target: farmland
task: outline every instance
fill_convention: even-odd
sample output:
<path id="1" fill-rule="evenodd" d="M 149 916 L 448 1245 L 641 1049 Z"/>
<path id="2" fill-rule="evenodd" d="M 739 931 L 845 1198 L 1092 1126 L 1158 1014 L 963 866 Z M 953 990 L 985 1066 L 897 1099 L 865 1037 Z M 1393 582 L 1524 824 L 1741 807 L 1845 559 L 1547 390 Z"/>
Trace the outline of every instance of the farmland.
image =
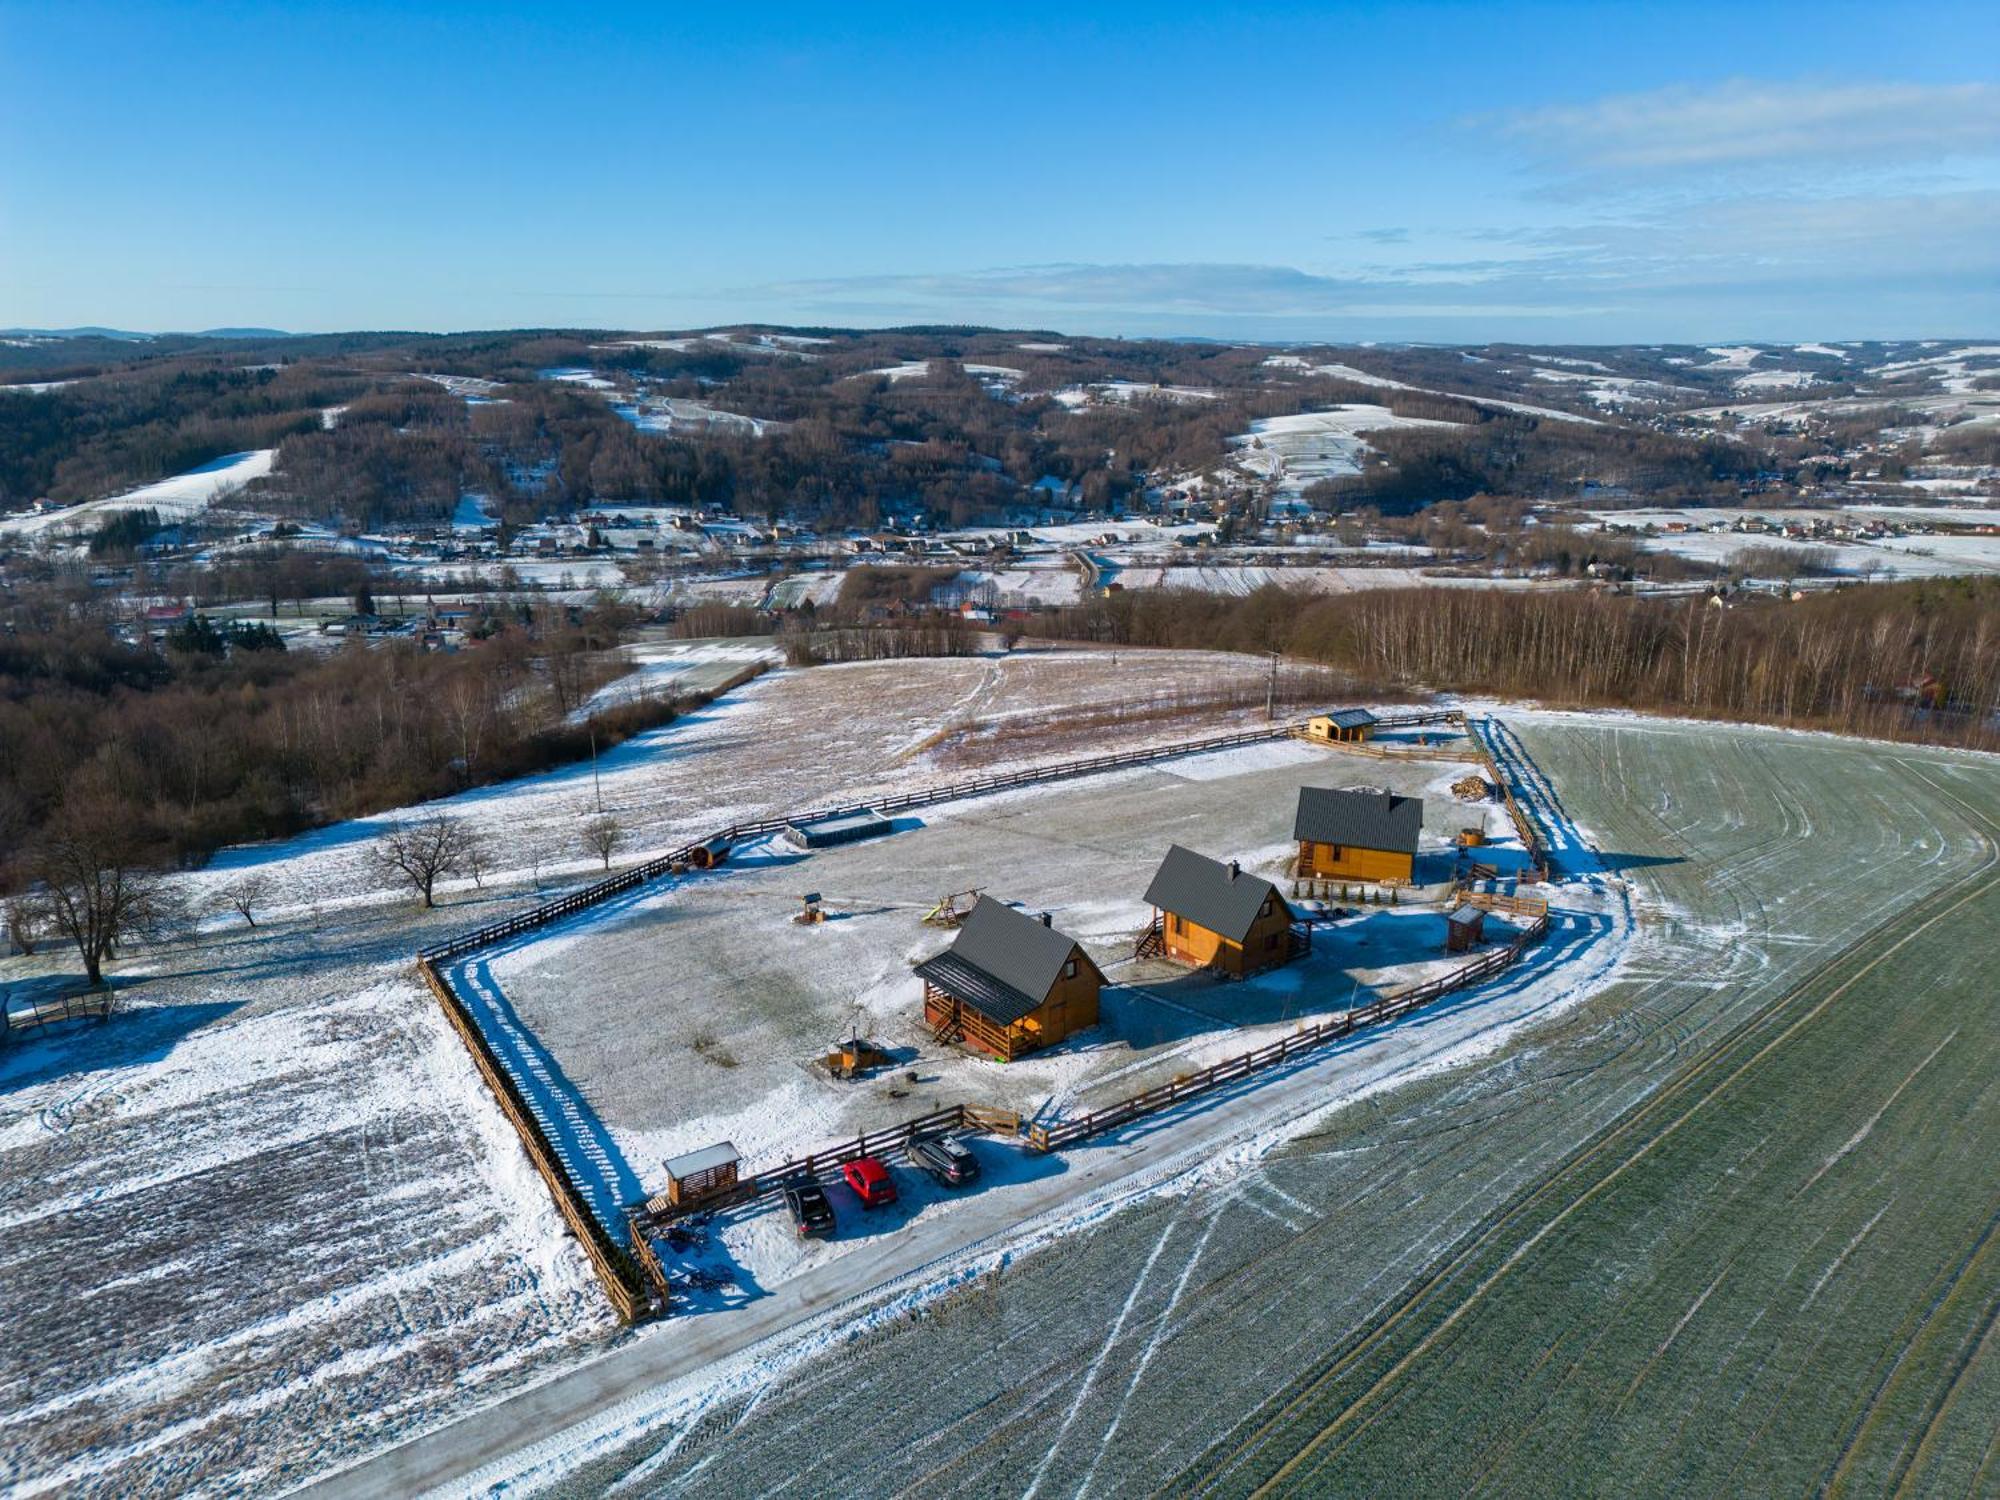
<path id="1" fill-rule="evenodd" d="M 1751 1491 L 1976 1493 L 1992 1481 L 1995 1185 L 1989 1155 L 1967 1145 L 1995 1129 L 1994 1063 L 2000 1028 L 1980 973 L 2000 891 L 1992 870 L 2000 778 L 1979 759 L 1758 732 L 1547 717 L 1515 720 L 1525 744 L 1647 918 L 1620 980 L 1472 1067 L 1420 1078 L 1346 1108 L 1339 1101 L 1068 1236 L 765 1385 L 719 1396 L 577 1471 L 565 1492 L 584 1494 L 642 1466 L 650 1493 L 771 1489 L 801 1464 L 866 1466 L 881 1490 L 1065 1493 L 1196 1487 L 1232 1494 L 1272 1479 L 1305 1491 L 1522 1493 L 1545 1483 L 1553 1455 L 1616 1493 Z"/>

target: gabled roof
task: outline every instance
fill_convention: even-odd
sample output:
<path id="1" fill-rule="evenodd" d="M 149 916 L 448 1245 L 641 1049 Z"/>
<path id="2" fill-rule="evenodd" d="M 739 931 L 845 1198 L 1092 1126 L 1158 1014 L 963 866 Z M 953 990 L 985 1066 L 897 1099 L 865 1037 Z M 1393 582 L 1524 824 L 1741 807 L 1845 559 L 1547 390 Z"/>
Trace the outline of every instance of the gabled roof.
<path id="1" fill-rule="evenodd" d="M 1145 894 L 1147 903 L 1164 911 L 1171 912 L 1235 943 L 1245 941 L 1267 898 L 1276 897 L 1275 887 L 1269 882 L 1175 844 L 1171 846 Z"/>
<path id="2" fill-rule="evenodd" d="M 1345 729 L 1360 728 L 1375 724 L 1378 720 L 1372 712 L 1364 708 L 1349 708 L 1331 711 L 1319 717 L 1327 718 L 1335 727 Z"/>
<path id="3" fill-rule="evenodd" d="M 916 974 L 997 1022 L 1010 1025 L 1038 1009 L 1061 976 L 1062 968 L 1078 945 L 1074 939 L 1028 914 L 982 895 L 963 923 L 951 948 L 916 966 Z"/>
<path id="4" fill-rule="evenodd" d="M 1354 791 L 1304 787 L 1300 788 L 1293 838 L 1299 840 L 1415 855 L 1423 823 L 1422 800 L 1374 790 Z"/>

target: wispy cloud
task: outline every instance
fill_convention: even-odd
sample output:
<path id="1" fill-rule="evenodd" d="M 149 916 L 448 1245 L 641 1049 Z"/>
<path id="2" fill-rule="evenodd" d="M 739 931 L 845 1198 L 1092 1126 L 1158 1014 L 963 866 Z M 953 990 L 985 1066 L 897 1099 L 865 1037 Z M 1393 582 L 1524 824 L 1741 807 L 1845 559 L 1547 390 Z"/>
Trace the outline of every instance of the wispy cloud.
<path id="1" fill-rule="evenodd" d="M 1760 164 L 1814 161 L 1844 166 L 1929 164 L 1955 156 L 2000 154 L 2000 86 L 1984 82 L 1953 84 L 1862 83 L 1822 84 L 1739 79 L 1704 88 L 1686 87 L 1610 95 L 1585 103 L 1530 109 L 1476 118 L 1468 123 L 1494 132 L 1554 169 L 1585 173 L 1738 168 Z"/>
<path id="2" fill-rule="evenodd" d="M 1908 195 L 1742 195 L 1488 236 L 1493 253 L 1479 258 L 1419 259 L 1316 271 L 1278 265 L 1191 263 L 1038 265 L 942 274 L 887 275 L 785 282 L 729 293 L 751 305 L 782 305 L 807 322 L 972 321 L 1119 331 L 1390 338 L 1533 337 L 1656 338 L 1904 335 L 1914 328 L 1960 334 L 2000 323 L 2000 286 L 1994 246 L 2000 243 L 2000 190 Z M 1866 327 L 1846 315 L 1827 328 L 1828 307 L 1867 309 Z"/>

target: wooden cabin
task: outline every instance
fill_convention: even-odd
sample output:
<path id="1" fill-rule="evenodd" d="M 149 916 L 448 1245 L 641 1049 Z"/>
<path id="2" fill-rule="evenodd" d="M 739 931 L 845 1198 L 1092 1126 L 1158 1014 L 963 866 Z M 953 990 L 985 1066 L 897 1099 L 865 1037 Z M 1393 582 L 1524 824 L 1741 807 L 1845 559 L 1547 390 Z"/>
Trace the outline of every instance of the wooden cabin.
<path id="1" fill-rule="evenodd" d="M 1155 908 L 1152 923 L 1139 945 L 1139 953 L 1158 953 L 1174 961 L 1238 977 L 1281 965 L 1306 951 L 1306 942 L 1293 932 L 1294 913 L 1270 882 L 1242 872 L 1237 862 L 1222 863 L 1178 845 L 1172 845 L 1149 886 L 1144 899 Z"/>
<path id="2" fill-rule="evenodd" d="M 917 965 L 914 971 L 924 984 L 924 1016 L 940 1041 L 961 1044 L 1006 1062 L 1098 1024 L 1102 972 L 1078 942 L 1054 928 L 1047 914 L 1035 917 L 982 895 L 959 927 L 952 947 Z"/>
<path id="3" fill-rule="evenodd" d="M 1359 743 L 1370 738 L 1378 722 L 1375 715 L 1363 708 L 1348 708 L 1311 716 L 1308 721 L 1307 738 L 1327 743 Z"/>
<path id="4" fill-rule="evenodd" d="M 1340 790 L 1302 786 L 1299 791 L 1294 833 L 1299 845 L 1296 874 L 1301 879 L 1330 879 L 1363 882 L 1410 882 L 1414 877 L 1414 863 L 1423 824 L 1422 800 L 1377 790 Z"/>

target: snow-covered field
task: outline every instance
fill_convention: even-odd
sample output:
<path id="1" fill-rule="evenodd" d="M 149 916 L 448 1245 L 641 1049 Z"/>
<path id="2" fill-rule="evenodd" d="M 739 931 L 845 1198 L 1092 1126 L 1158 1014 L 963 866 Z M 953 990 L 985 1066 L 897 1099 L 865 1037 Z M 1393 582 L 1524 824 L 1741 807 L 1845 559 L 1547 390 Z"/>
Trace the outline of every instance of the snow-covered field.
<path id="1" fill-rule="evenodd" d="M 1519 858 L 1502 815 L 1488 804 L 1460 804 L 1447 791 L 1462 764 L 1370 761 L 1291 741 L 923 808 L 885 839 L 803 855 L 774 837 L 739 850 L 718 875 L 665 884 L 455 967 L 455 981 L 540 1046 L 596 1118 L 568 1131 L 595 1139 L 576 1159 L 598 1198 L 614 1207 L 637 1183 L 658 1192 L 662 1159 L 725 1138 L 762 1165 L 963 1099 L 1051 1118 L 1096 1106 L 1272 1039 L 1306 1017 L 1364 1002 L 1374 991 L 1449 968 L 1436 909 L 1380 909 L 1321 931 L 1311 958 L 1268 975 L 1226 987 L 1157 960 L 1134 963 L 1130 946 L 1149 916 L 1143 887 L 1169 840 L 1244 861 L 1245 868 L 1282 881 L 1298 785 L 1382 785 L 1425 796 L 1428 831 L 1420 881 L 1449 879 L 1451 835 L 1466 825 L 1491 832 L 1494 863 Z M 1109 976 L 1102 1027 L 1063 1046 L 1004 1066 L 937 1045 L 924 1025 L 910 964 L 950 942 L 918 920 L 944 893 L 976 887 L 1043 912 L 1085 944 Z M 723 1242 L 755 1284 L 767 1287 L 853 1245 L 801 1247 L 763 1222 Z M 808 1064 L 854 1026 L 898 1058 L 894 1070 L 870 1085 L 841 1084 Z M 819 890 L 830 920 L 809 928 L 791 921 L 803 889 Z M 559 1132 L 569 1108 L 553 1091 L 542 1102 Z"/>
<path id="2" fill-rule="evenodd" d="M 251 481 L 270 473 L 276 454 L 275 448 L 231 454 L 174 477 L 114 495 L 32 517 L 0 520 L 0 531 L 24 538 L 90 528 L 115 513 L 149 508 L 157 511 L 168 524 L 196 516 Z"/>
<path id="3" fill-rule="evenodd" d="M 1939 800 L 1939 786 L 1994 806 L 1991 761 L 1812 737 L 1604 716 L 1508 714 L 1581 827 L 1547 801 L 1563 864 L 1591 886 L 1630 897 L 1636 936 L 1601 988 L 1550 994 L 1543 1010 L 1452 1046 L 1437 1030 L 1507 1000 L 1486 991 L 1395 1030 L 1402 1067 L 1302 1089 L 1260 1125 L 1218 1105 L 1185 1155 L 1129 1176 L 1108 1165 L 1098 1194 L 915 1273 L 874 1301 L 848 1299 L 799 1333 L 675 1381 L 640 1370 L 642 1350 L 607 1363 L 592 1383 L 623 1396 L 558 1436 L 488 1469 L 484 1482 L 527 1471 L 582 1491 L 771 1493 L 805 1472 L 861 1472 L 895 1492 L 1087 1493 L 1197 1489 L 1196 1465 L 1218 1437 L 1376 1331 L 1416 1281 L 1761 1008 L 1786 995 L 1862 922 L 1855 904 L 1901 906 L 1981 865 L 1982 840 Z M 1852 1340 L 1855 1284 L 1900 1285 L 1914 1320 L 1933 1299 L 1924 1278 L 1903 1275 L 1911 1252 L 1949 1259 L 1954 1248 L 1886 1234 L 1856 1257 L 1857 1228 L 1914 1212 L 1922 1194 L 1860 1155 L 1846 1161 L 1864 1200 L 1853 1222 L 1830 1223 L 1814 1203 L 1753 1202 L 1733 1181 L 1765 1160 L 1799 1161 L 1798 1181 L 1823 1165 L 1748 1129 L 1706 1153 L 1707 1176 L 1633 1185 L 1651 1210 L 1604 1210 L 1610 1195 L 1548 1194 L 1544 1216 L 1444 1290 L 1479 1323 L 1487 1290 L 1528 1320 L 1476 1363 L 1441 1355 L 1407 1367 L 1419 1438 L 1375 1443 L 1358 1429 L 1351 1457 L 1388 1494 L 1411 1463 L 1448 1467 L 1424 1493 L 1462 1493 L 1504 1461 L 1507 1493 L 1534 1493 L 1548 1453 L 1490 1441 L 1553 1419 L 1635 1475 L 1663 1452 L 1724 1468 L 1741 1454 L 1797 1460 L 1783 1443 L 1757 1448 L 1763 1424 L 1848 1412 L 1794 1396 L 1814 1383 L 1808 1360 L 1867 1374 L 1879 1343 Z M 1841 1101 L 1829 1148 L 1848 1158 L 1903 1075 L 1821 1058 Z M 1648 1375 L 1736 1429 L 1720 1455 L 1648 1441 L 1688 1411 L 1683 1401 L 1633 1395 Z M 1075 1155 L 1070 1171 L 1142 1157 L 1151 1129 Z M 1781 1283 L 1726 1273 L 1777 1239 Z M 1992 1423 L 1969 1415 L 1956 1450 L 1976 1467 Z M 1658 1169 L 1662 1151 L 1603 1164 L 1629 1180 Z M 1666 1345 L 1682 1337 L 1704 1351 L 1701 1360 L 1662 1360 Z M 1574 1360 L 1612 1373 L 1576 1389 Z M 1452 1419 L 1505 1407 L 1498 1427 Z M 1591 1337 L 1639 1318 L 1639 1334 Z M 907 1239 L 875 1238 L 885 1260 Z"/>
<path id="4" fill-rule="evenodd" d="M 1363 434 L 1387 429 L 1452 428 L 1460 424 L 1400 416 L 1383 406 L 1359 404 L 1254 421 L 1249 432 L 1231 438 L 1234 464 L 1247 473 L 1275 482 L 1280 498 L 1299 499 L 1308 485 L 1323 479 L 1358 474 L 1368 447 Z"/>
<path id="5" fill-rule="evenodd" d="M 192 941 L 121 960 L 128 1010 L 106 1026 L 47 1032 L 0 1054 L 0 1313 L 10 1334 L 0 1361 L 0 1483 L 24 1492 L 265 1491 L 284 1486 L 607 1352 L 601 1303 L 499 1114 L 407 965 L 416 946 L 534 900 L 530 885 L 594 874 L 579 833 L 601 797 L 629 832 L 620 860 L 636 860 L 722 823 L 808 803 L 857 800 L 961 774 L 939 737 L 953 725 L 1010 713 L 1057 719 L 1184 676 L 1245 671 L 1245 659 L 1218 654 L 1087 651 L 778 671 L 690 718 L 578 766 L 438 803 L 482 831 L 496 855 L 484 892 L 457 881 L 429 916 L 383 887 L 367 852 L 385 817 L 226 854 L 179 881 L 209 916 Z M 885 1028 L 908 1014 L 899 961 L 943 943 L 910 909 L 937 885 L 1006 881 L 1115 958 L 1160 841 L 1181 836 L 1267 861 L 1285 839 L 1284 789 L 1315 772 L 1337 785 L 1446 774 L 1282 745 L 923 811 L 920 828 L 794 864 L 767 848 L 717 878 L 660 888 L 489 961 L 503 999 L 535 1024 L 637 1175 L 654 1180 L 659 1153 L 699 1130 L 738 1130 L 746 1150 L 782 1149 L 770 1106 L 730 1105 L 740 1092 L 784 1105 L 798 1132 L 916 1103 L 814 1081 L 799 1065 L 861 1004 Z M 804 1251 L 756 1215 L 720 1226 L 716 1256 L 771 1279 L 766 1304 L 808 1314 L 865 1287 L 876 1264 L 908 1267 L 914 1306 L 964 1271 L 934 1258 L 1041 1213 L 1033 1233 L 1057 1255 L 1091 1225 L 1135 1222 L 1110 1208 L 1187 1201 L 1185 1171 L 1233 1131 L 1261 1142 L 1232 1164 L 1261 1181 L 1259 1161 L 1331 1107 L 1513 1047 L 1521 1026 L 1560 1017 L 1621 972 L 1623 863 L 1657 844 L 1638 838 L 1600 865 L 1543 790 L 1578 885 L 1558 890 L 1559 932 L 1523 969 L 1342 1053 L 1050 1171 L 984 1144 L 995 1191 L 944 1202 L 914 1183 L 909 1209 L 832 1248 Z M 1305 994 L 1282 973 L 1261 985 L 1173 989 L 1174 975 L 1133 985 L 1121 1019 L 1152 1016 L 1161 1031 L 1153 1055 L 1065 1053 L 990 1083 L 1058 1109 L 1240 1045 L 1297 1014 Z M 1326 935 L 1321 961 L 1363 985 L 1429 946 L 1421 916 L 1374 908 Z M 1654 816 L 1753 833 L 1778 781 L 1753 804 L 1699 798 L 1685 815 L 1666 783 L 1639 798 Z M 1601 799 L 1656 784 L 1580 730 L 1571 755 Z M 1856 881 L 1950 852 L 1888 809 L 1898 843 L 1851 862 Z M 658 1326 L 610 1351 L 668 1357 L 732 1315 Z M 256 873 L 269 883 L 255 931 L 218 908 L 219 888 Z M 1747 900 L 1760 891 L 1754 860 L 1719 881 L 1692 867 L 1671 887 Z M 652 1405 L 618 1430 L 633 1438 L 733 1398 L 734 1387 L 686 1406 Z M 1438 1234 L 1494 1182 L 1491 1171 L 1438 1190 Z M 815 929 L 784 922 L 798 891 L 819 886 L 839 919 Z M 1209 727 L 1136 722 L 1063 755 Z M 1734 965 L 1741 935 L 1674 929 L 1694 953 Z M 704 995 L 754 984 L 769 1008 L 727 1020 Z M 592 965 L 615 942 L 627 952 L 623 1002 Z M 0 980 L 35 983 L 62 959 L 0 960 Z M 1432 1241 L 1412 1232 L 1381 1265 L 1419 1264 Z M 804 1369 L 796 1348 L 756 1355 L 764 1375 Z M 1827 858 L 1788 811 L 1787 826 L 1823 878 Z M 1675 971 L 1681 950 L 1653 947 L 1644 979 Z M 478 1424 L 499 1442 L 541 1435 L 504 1421 Z M 1325 1221 L 1274 1196 L 1265 1207 L 1294 1223 Z M 659 1048 L 659 1076 L 631 1085 L 634 1064 Z M 662 673 L 694 665 L 694 649 L 656 656 Z M 1753 770 L 1784 737 L 1750 735 Z M 1788 919 L 1836 899 L 1815 885 Z M 1357 1224 L 1410 1198 L 1391 1187 Z M 1076 1206 L 1117 1176 L 1118 1195 Z M 838 1326 L 887 1332 L 872 1314 Z"/>
<path id="6" fill-rule="evenodd" d="M 596 802 L 588 763 L 440 803 L 478 828 L 496 857 L 484 891 L 458 880 L 429 915 L 383 885 L 368 848 L 392 814 L 218 856 L 209 869 L 176 878 L 203 919 L 193 939 L 114 964 L 125 998 L 110 1024 L 45 1029 L 0 1051 L 0 1281 L 0 1486 L 18 1494 L 267 1491 L 434 1423 L 600 1350 L 609 1327 L 601 1296 L 464 1051 L 408 968 L 415 948 L 534 899 L 533 878 L 583 880 L 596 868 L 579 835 Z M 630 829 L 628 859 L 745 813 L 953 775 L 951 764 L 926 765 L 920 743 L 963 712 L 1027 701 L 1086 703 L 1154 682 L 1156 657 L 1130 652 L 898 663 L 775 674 L 707 712 L 604 753 L 599 766 L 605 803 Z M 0 985 L 37 987 L 71 966 L 57 951 L 0 961 Z M 222 905 L 220 891 L 253 876 L 264 883 L 253 930 Z M 693 649 L 657 658 L 663 672 L 708 656 Z"/>

